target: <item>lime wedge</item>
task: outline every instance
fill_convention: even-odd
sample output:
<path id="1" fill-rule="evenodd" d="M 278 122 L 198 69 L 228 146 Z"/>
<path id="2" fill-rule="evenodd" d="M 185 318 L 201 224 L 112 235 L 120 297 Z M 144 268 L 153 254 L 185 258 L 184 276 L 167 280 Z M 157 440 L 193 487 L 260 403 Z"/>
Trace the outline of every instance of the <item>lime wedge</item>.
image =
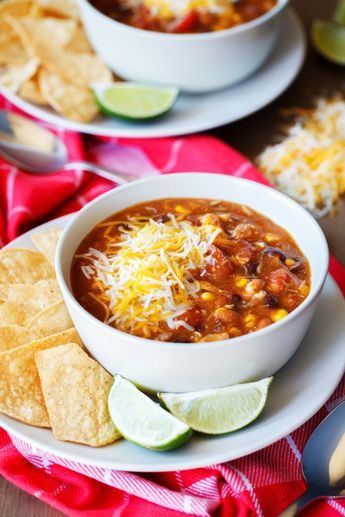
<path id="1" fill-rule="evenodd" d="M 333 21 L 345 26 L 345 0 L 339 0 L 336 7 L 332 17 Z"/>
<path id="2" fill-rule="evenodd" d="M 235 431 L 251 423 L 259 416 L 263 409 L 267 399 L 269 387 L 273 378 L 271 377 L 257 382 L 235 385 L 218 389 L 214 389 L 203 391 L 180 394 L 168 393 L 162 393 L 158 394 L 159 398 L 164 406 L 175 416 L 187 424 L 194 430 L 208 434 L 222 434 Z"/>
<path id="3" fill-rule="evenodd" d="M 345 27 L 335 22 L 319 20 L 315 20 L 312 24 L 311 35 L 313 44 L 317 51 L 327 59 L 337 64 L 345 65 Z"/>
<path id="4" fill-rule="evenodd" d="M 121 435 L 128 440 L 143 447 L 160 451 L 170 450 L 179 446 L 186 442 L 192 436 L 192 430 L 185 424 L 160 407 L 147 396 L 138 390 L 132 383 L 117 375 L 110 391 L 108 400 L 109 412 L 115 426 Z"/>
<path id="5" fill-rule="evenodd" d="M 178 89 L 174 87 L 159 87 L 141 84 L 126 82 L 120 83 L 98 84 L 93 84 L 91 88 L 102 111 L 109 115 L 137 121 L 150 120 L 161 116 L 171 110 L 175 103 L 179 93 Z"/>

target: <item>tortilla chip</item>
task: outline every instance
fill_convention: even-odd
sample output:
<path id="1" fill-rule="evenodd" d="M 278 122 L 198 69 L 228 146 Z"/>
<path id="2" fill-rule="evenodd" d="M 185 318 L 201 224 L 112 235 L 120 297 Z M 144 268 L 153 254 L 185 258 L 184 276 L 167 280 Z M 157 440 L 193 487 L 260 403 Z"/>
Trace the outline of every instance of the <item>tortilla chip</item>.
<path id="1" fill-rule="evenodd" d="M 85 444 L 95 447 L 103 446 L 111 443 L 120 437 L 110 418 L 108 410 L 108 395 L 113 382 L 113 377 L 98 363 L 91 358 L 75 344 L 72 343 L 36 353 L 35 358 L 41 382 L 44 398 L 49 415 L 54 436 L 59 440 Z"/>
<path id="2" fill-rule="evenodd" d="M 45 48 L 49 47 L 55 49 L 61 48 L 67 45 L 71 40 L 77 25 L 75 20 L 62 20 L 55 18 L 34 18 L 28 17 L 16 18 L 8 16 L 6 20 L 16 32 L 23 46 L 32 57 L 38 57 L 38 51 L 41 47 Z"/>
<path id="3" fill-rule="evenodd" d="M 21 326 L 15 325 L 8 325 L 4 326 L 0 326 L 0 353 L 4 352 L 28 343 L 35 339 L 31 332 L 25 328 Z"/>
<path id="4" fill-rule="evenodd" d="M 81 88 L 88 88 L 91 83 L 98 82 L 106 83 L 111 82 L 113 78 L 112 73 L 108 67 L 102 62 L 98 56 L 89 53 L 71 52 L 64 49 L 54 49 L 47 47 L 40 49 L 37 54 L 42 63 L 51 73 L 56 74 L 69 84 L 77 86 Z"/>
<path id="5" fill-rule="evenodd" d="M 26 328 L 37 335 L 42 337 L 57 333 L 72 328 L 73 324 L 66 307 L 63 301 L 60 301 L 44 309 L 33 317 L 31 320 L 26 322 Z M 1 304 L 0 306 L 0 312 L 1 310 Z"/>
<path id="6" fill-rule="evenodd" d="M 20 304 L 25 303 L 34 304 L 38 311 L 43 309 L 61 300 L 62 299 L 62 295 L 56 280 L 52 279 L 50 280 L 43 280 L 39 281 L 34 284 L 10 284 L 0 285 L 0 299 L 4 302 L 8 302 Z"/>
<path id="7" fill-rule="evenodd" d="M 0 284 L 8 284 L 19 283 L 32 284 L 40 280 L 55 279 L 55 272 L 53 268 L 41 253 L 35 251 L 30 249 L 8 248 L 0 252 Z"/>
<path id="8" fill-rule="evenodd" d="M 25 63 L 7 67 L 3 69 L 0 68 L 0 85 L 6 88 L 15 93 L 17 93 L 21 86 L 23 84 L 29 80 L 36 72 L 39 64 L 38 60 L 33 58 L 29 60 Z"/>
<path id="9" fill-rule="evenodd" d="M 64 81 L 57 75 L 42 69 L 39 73 L 39 81 L 40 91 L 44 99 L 60 114 L 71 120 L 79 122 L 89 122 L 95 118 L 99 111 L 94 98 L 91 92 L 88 88 L 83 88 L 77 87 Z"/>
<path id="10" fill-rule="evenodd" d="M 33 3 L 33 0 L 2 0 L 0 3 L 0 17 L 2 18 L 8 15 L 19 17 L 26 16 L 30 11 L 30 9 Z"/>
<path id="11" fill-rule="evenodd" d="M 36 0 L 38 6 L 39 6 L 43 9 L 49 13 L 60 16 L 68 18 L 74 18 L 79 19 L 79 11 L 77 3 L 73 0 Z"/>
<path id="12" fill-rule="evenodd" d="M 0 354 L 1 369 L 0 370 L 0 411 L 10 416 L 28 424 L 39 427 L 50 427 L 50 423 L 42 392 L 41 386 L 35 362 L 35 354 L 36 352 L 72 342 L 81 344 L 80 339 L 75 329 L 70 330 L 39 340 L 30 343 L 13 349 Z"/>
<path id="13" fill-rule="evenodd" d="M 5 302 L 0 305 L 0 319 L 1 325 L 17 325 L 24 326 L 33 319 L 36 314 L 40 312 L 40 308 L 36 304 L 34 300 L 31 300 L 27 302 L 15 303 Z"/>
<path id="14" fill-rule="evenodd" d="M 20 41 L 17 37 L 13 37 L 4 42 L 0 46 L 0 65 L 9 66 L 23 65 L 29 61 L 29 57 L 22 45 Z M 0 28 L 1 31 L 1 25 Z"/>
<path id="15" fill-rule="evenodd" d="M 78 52 L 91 53 L 94 51 L 93 50 L 89 42 L 83 27 L 84 26 L 78 25 L 74 34 L 70 42 L 66 47 L 66 50 L 73 52 Z"/>
<path id="16" fill-rule="evenodd" d="M 0 17 L 0 45 L 3 45 L 7 43 L 12 39 L 18 38 L 16 34 L 10 25 Z"/>
<path id="17" fill-rule="evenodd" d="M 19 88 L 18 95 L 23 99 L 38 105 L 47 106 L 48 104 L 42 96 L 39 90 L 37 78 L 33 77 L 33 78 L 21 85 L 20 90 Z"/>
<path id="18" fill-rule="evenodd" d="M 55 254 L 56 247 L 59 239 L 62 233 L 62 230 L 58 228 L 52 228 L 40 231 L 31 235 L 31 239 L 40 252 L 44 255 L 49 262 L 54 266 Z"/>

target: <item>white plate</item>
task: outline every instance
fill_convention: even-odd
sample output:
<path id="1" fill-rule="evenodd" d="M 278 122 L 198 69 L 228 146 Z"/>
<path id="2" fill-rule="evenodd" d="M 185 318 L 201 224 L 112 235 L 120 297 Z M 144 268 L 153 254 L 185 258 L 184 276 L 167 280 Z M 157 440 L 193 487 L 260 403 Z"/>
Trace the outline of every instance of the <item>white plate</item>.
<path id="1" fill-rule="evenodd" d="M 72 130 L 84 133 L 115 137 L 135 137 L 142 138 L 171 136 L 192 133 L 220 126 L 240 119 L 258 110 L 268 104 L 283 92 L 293 81 L 300 69 L 304 59 L 306 46 L 304 33 L 300 21 L 292 11 L 288 11 L 282 21 L 281 33 L 272 55 L 263 67 L 254 75 L 248 79 L 230 88 L 210 94 L 190 95 L 181 95 L 173 111 L 166 117 L 150 123 L 128 123 L 118 119 L 100 116 L 94 122 L 87 124 L 72 122 L 60 116 L 48 108 L 43 108 L 23 100 L 16 95 L 4 89 L 0 90 L 12 103 L 28 113 L 48 123 Z"/>
<path id="2" fill-rule="evenodd" d="M 40 449 L 76 462 L 112 469 L 141 472 L 169 471 L 201 467 L 238 458 L 266 447 L 290 433 L 309 419 L 328 399 L 340 381 L 345 369 L 344 325 L 345 317 L 345 305 L 343 297 L 334 281 L 329 277 L 325 285 L 318 308 L 311 327 L 300 348 L 293 358 L 275 377 L 264 413 L 253 425 L 232 434 L 215 437 L 196 435 L 184 447 L 165 453 L 148 451 L 123 440 L 107 447 L 96 449 L 80 445 L 56 441 L 50 431 L 28 426 L 0 414 L 0 426 L 20 439 Z M 11 243 L 11 247 L 33 247 L 28 232 Z M 47 223 L 39 228 L 58 227 L 63 228 L 72 216 L 69 215 Z"/>

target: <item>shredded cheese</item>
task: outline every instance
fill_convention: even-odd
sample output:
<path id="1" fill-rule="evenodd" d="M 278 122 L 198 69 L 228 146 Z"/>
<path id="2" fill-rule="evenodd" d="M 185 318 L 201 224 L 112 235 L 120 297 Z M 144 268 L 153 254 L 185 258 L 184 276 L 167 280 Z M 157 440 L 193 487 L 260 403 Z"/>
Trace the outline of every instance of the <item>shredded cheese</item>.
<path id="1" fill-rule="evenodd" d="M 269 147 L 258 157 L 257 163 L 269 180 L 281 190 L 296 200 L 319 217 L 324 215 L 331 211 L 345 192 L 345 102 L 343 98 L 337 97 L 330 99 L 319 99 L 314 110 L 299 110 L 300 117 L 293 125 L 289 127 L 285 138 L 277 144 Z"/>
<path id="2" fill-rule="evenodd" d="M 160 323 L 164 321 L 172 329 L 182 326 L 193 332 L 194 328 L 179 318 L 191 305 L 201 288 L 194 275 L 196 270 L 204 264 L 211 245 L 222 229 L 211 224 L 195 226 L 186 221 L 179 221 L 171 214 L 168 221 L 164 223 L 157 222 L 147 217 L 133 217 L 120 228 L 120 239 L 109 243 L 105 253 L 91 247 L 83 256 L 90 264 L 82 267 L 82 271 L 88 279 L 92 277 L 99 287 L 102 294 L 100 301 L 106 304 L 109 310 L 107 322 L 126 332 L 149 337 L 160 329 Z"/>
<path id="3" fill-rule="evenodd" d="M 142 0 L 145 7 L 151 11 L 153 15 L 168 19 L 176 16 L 180 16 L 190 11 L 205 11 L 216 14 L 233 13 L 233 0 Z"/>

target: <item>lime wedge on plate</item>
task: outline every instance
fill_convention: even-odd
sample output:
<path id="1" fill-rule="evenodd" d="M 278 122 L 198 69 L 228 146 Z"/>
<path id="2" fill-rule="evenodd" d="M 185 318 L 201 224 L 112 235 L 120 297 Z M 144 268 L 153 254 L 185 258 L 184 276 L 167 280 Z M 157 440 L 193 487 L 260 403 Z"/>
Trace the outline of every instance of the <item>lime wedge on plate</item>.
<path id="1" fill-rule="evenodd" d="M 108 400 L 109 412 L 115 426 L 121 435 L 128 440 L 143 447 L 155 450 L 162 451 L 173 449 L 181 445 L 191 437 L 192 431 L 189 426 L 179 420 L 163 409 L 135 387 L 132 383 L 117 375 L 110 391 Z"/>
<path id="2" fill-rule="evenodd" d="M 160 87 L 127 82 L 120 83 L 99 84 L 95 83 L 91 87 L 101 110 L 110 115 L 137 121 L 150 120 L 161 116 L 171 110 L 177 99 L 179 91 L 176 87 Z"/>
<path id="3" fill-rule="evenodd" d="M 319 20 L 314 20 L 312 25 L 311 34 L 313 44 L 317 51 L 327 59 L 337 64 L 345 65 L 345 27 L 335 22 Z"/>
<path id="4" fill-rule="evenodd" d="M 339 1 L 335 9 L 334 13 L 332 17 L 333 21 L 345 26 L 345 0 L 339 0 Z"/>
<path id="5" fill-rule="evenodd" d="M 183 421 L 194 430 L 208 434 L 222 434 L 235 431 L 251 423 L 259 416 L 263 409 L 267 399 L 269 387 L 272 381 L 272 377 L 257 382 L 242 384 L 216 389 L 181 394 L 167 393 L 162 393 L 158 394 L 159 398 L 164 406 L 176 417 Z"/>

